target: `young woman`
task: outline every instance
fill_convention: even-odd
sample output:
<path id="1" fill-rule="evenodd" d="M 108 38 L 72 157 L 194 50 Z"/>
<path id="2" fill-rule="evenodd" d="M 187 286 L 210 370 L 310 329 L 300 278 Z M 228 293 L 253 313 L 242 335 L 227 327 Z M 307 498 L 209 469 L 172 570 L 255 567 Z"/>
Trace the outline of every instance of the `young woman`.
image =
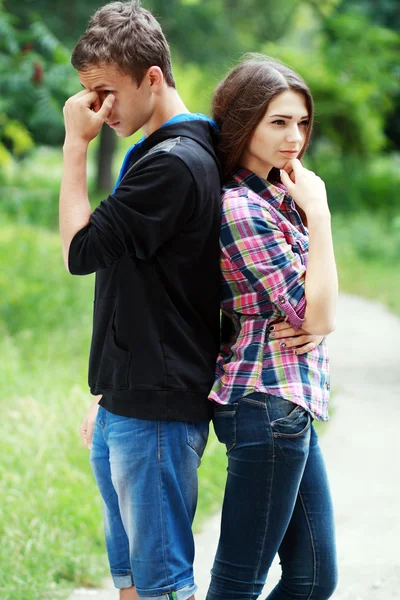
<path id="1" fill-rule="evenodd" d="M 210 396 L 215 406 L 214 426 L 219 440 L 227 446 L 228 472 L 222 516 L 221 533 L 207 600 L 243 600 L 259 598 L 274 556 L 279 553 L 282 570 L 281 579 L 267 600 L 324 600 L 331 597 L 336 585 L 336 559 L 332 508 L 325 469 L 312 421 L 328 419 L 329 371 L 325 336 L 334 330 L 338 283 L 332 242 L 329 211 L 324 183 L 318 176 L 304 168 L 300 161 L 309 141 L 313 118 L 313 103 L 310 91 L 301 77 L 283 64 L 260 55 L 249 55 L 218 86 L 213 99 L 213 116 L 221 130 L 221 157 L 226 179 L 222 200 L 221 248 L 223 332 L 215 382 Z"/>

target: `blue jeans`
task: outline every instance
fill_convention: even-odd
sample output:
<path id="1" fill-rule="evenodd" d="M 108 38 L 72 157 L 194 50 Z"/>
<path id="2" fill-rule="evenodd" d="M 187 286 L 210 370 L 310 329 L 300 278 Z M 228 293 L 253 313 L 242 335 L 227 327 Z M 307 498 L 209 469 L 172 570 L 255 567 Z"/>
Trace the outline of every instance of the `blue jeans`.
<path id="1" fill-rule="evenodd" d="M 124 588 L 135 586 L 140 599 L 152 596 L 152 600 L 187 600 L 196 590 L 193 574 L 194 544 L 191 528 L 197 502 L 197 469 L 207 441 L 209 427 L 208 423 L 192 423 L 143 420 L 116 415 L 99 406 L 92 443 L 91 462 L 94 474 L 103 499 L 105 535 L 110 567 L 115 587 Z"/>
<path id="2" fill-rule="evenodd" d="M 221 534 L 212 572 L 212 577 L 207 600 L 252 600 L 258 598 L 261 593 L 274 557 L 279 554 L 282 570 L 282 576 L 276 587 L 268 596 L 268 600 L 327 600 L 336 588 L 337 574 L 333 512 L 324 463 L 310 415 L 302 408 L 284 399 L 261 393 L 254 393 L 231 405 L 215 405 L 214 425 L 218 439 L 226 445 L 228 457 L 228 472 L 222 516 Z"/>

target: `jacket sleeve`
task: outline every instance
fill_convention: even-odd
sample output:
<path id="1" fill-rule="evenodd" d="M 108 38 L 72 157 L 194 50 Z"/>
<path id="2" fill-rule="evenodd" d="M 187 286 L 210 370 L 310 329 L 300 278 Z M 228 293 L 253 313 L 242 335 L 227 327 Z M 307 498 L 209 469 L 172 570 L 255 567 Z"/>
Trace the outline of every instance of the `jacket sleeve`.
<path id="1" fill-rule="evenodd" d="M 289 322 L 295 329 L 300 329 L 303 322 L 306 306 L 306 300 L 304 291 L 306 267 L 298 256 L 287 242 L 283 233 L 268 210 L 256 201 L 245 196 L 237 197 L 226 196 L 223 202 L 221 236 L 222 258 L 222 268 L 226 261 L 235 267 L 256 292 L 276 305 L 282 314 L 286 316 Z M 227 274 L 230 268 L 226 267 Z"/>
<path id="2" fill-rule="evenodd" d="M 115 191 L 95 209 L 90 218 L 89 224 L 76 233 L 70 244 L 68 261 L 69 271 L 76 275 L 88 274 L 111 265 L 125 255 L 130 255 L 145 260 L 150 259 L 161 245 L 183 227 L 193 213 L 195 202 L 195 184 L 189 169 L 180 158 L 167 152 L 160 152 L 145 159 L 137 170 L 126 176 Z"/>

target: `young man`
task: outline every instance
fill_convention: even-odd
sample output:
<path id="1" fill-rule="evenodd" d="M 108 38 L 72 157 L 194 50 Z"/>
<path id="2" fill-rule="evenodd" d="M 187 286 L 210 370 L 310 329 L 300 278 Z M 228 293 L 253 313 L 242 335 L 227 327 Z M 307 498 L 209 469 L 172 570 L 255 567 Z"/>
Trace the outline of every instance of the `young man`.
<path id="1" fill-rule="evenodd" d="M 169 47 L 155 18 L 137 2 L 116 2 L 99 8 L 73 52 L 72 63 L 77 70 L 84 90 L 67 100 L 64 111 L 65 122 L 64 167 L 60 196 L 60 226 L 65 264 L 70 273 L 80 275 L 96 272 L 94 320 L 89 369 L 90 390 L 96 397 L 82 425 L 81 434 L 91 453 L 91 462 L 104 503 L 105 533 L 111 572 L 121 600 L 142 598 L 187 600 L 196 590 L 193 575 L 194 544 L 191 528 L 197 501 L 197 468 L 207 440 L 211 404 L 206 397 L 212 385 L 219 344 L 219 254 L 220 172 L 214 149 L 214 127 L 204 115 L 190 115 L 177 92 L 171 70 Z M 89 142 L 96 137 L 105 121 L 121 138 L 142 130 L 145 137 L 127 153 L 115 191 L 92 212 L 88 199 L 86 181 L 86 155 Z"/>

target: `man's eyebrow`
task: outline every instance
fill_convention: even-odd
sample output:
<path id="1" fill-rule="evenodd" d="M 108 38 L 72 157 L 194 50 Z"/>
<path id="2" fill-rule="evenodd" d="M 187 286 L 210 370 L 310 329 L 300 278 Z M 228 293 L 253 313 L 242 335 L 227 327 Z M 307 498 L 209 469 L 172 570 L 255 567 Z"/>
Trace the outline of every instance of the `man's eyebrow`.
<path id="1" fill-rule="evenodd" d="M 106 88 L 111 87 L 106 84 L 100 84 L 96 86 L 95 86 L 92 91 L 95 91 L 101 88 Z M 87 89 L 82 83 L 81 84 L 82 88 Z"/>
<path id="2" fill-rule="evenodd" d="M 271 115 L 270 118 L 277 117 L 285 118 L 287 119 L 291 119 L 294 117 L 287 115 L 281 115 L 277 114 L 275 115 Z M 309 118 L 309 116 L 307 115 L 302 117 L 301 117 L 300 121 L 301 120 Z"/>

